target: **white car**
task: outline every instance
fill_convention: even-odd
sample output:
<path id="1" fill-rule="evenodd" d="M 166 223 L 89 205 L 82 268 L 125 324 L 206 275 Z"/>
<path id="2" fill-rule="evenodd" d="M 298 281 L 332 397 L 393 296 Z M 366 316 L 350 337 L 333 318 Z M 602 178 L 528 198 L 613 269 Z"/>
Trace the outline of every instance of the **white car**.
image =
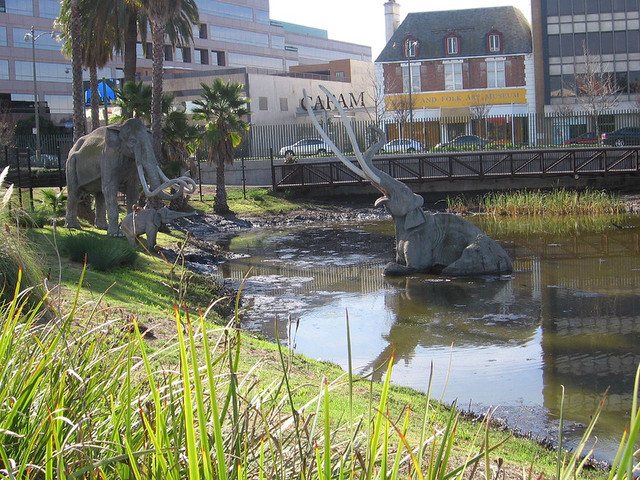
<path id="1" fill-rule="evenodd" d="M 319 155 L 326 154 L 329 150 L 328 145 L 321 139 L 310 138 L 300 140 L 294 144 L 282 147 L 279 152 L 280 156 L 285 157 L 289 157 L 303 155 Z"/>
<path id="2" fill-rule="evenodd" d="M 381 153 L 389 152 L 396 153 L 405 152 L 410 153 L 418 151 L 422 151 L 423 147 L 421 143 L 414 140 L 404 138 L 402 139 L 398 139 L 392 140 L 384 145 L 381 149 Z"/>

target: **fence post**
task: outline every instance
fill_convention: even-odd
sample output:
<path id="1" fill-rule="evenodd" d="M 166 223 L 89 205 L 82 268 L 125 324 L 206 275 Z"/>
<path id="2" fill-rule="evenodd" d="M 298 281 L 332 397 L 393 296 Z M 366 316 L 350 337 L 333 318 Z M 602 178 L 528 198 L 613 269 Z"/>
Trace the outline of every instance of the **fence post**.
<path id="1" fill-rule="evenodd" d="M 241 158 L 242 178 L 243 197 L 246 201 L 247 196 L 246 195 L 246 185 L 245 166 L 245 161 L 244 157 Z"/>
<path id="2" fill-rule="evenodd" d="M 201 203 L 203 201 L 202 186 L 201 167 L 201 162 L 198 158 L 197 163 L 198 167 L 199 187 L 199 193 Z"/>
<path id="3" fill-rule="evenodd" d="M 34 205 L 33 184 L 33 177 L 31 165 L 30 154 L 30 150 L 28 150 L 27 159 L 28 175 L 29 183 L 28 181 L 29 187 L 30 204 L 32 212 L 34 209 Z"/>
<path id="4" fill-rule="evenodd" d="M 21 209 L 23 208 L 22 193 L 22 183 L 21 179 L 20 160 L 19 150 L 17 147 L 15 151 L 16 152 L 16 156 L 17 176 L 18 192 L 19 196 L 19 204 Z M 27 147 L 27 152 L 29 152 L 29 150 Z"/>
<path id="5" fill-rule="evenodd" d="M 271 174 L 272 178 L 272 191 L 274 192 L 276 191 L 276 187 L 275 170 L 274 164 L 273 147 L 269 147 L 270 157 Z"/>
<path id="6" fill-rule="evenodd" d="M 58 159 L 58 168 L 59 186 L 59 190 L 62 191 L 64 184 L 62 173 L 61 158 L 61 152 L 60 145 L 58 142 L 56 150 Z"/>

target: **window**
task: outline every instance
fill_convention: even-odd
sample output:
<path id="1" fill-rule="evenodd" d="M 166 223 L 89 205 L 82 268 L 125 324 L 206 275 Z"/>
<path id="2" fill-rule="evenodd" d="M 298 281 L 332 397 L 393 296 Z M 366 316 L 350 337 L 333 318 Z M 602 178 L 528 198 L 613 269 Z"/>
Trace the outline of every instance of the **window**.
<path id="1" fill-rule="evenodd" d="M 267 111 L 268 109 L 268 97 L 260 96 L 259 99 L 259 110 L 263 111 Z"/>
<path id="2" fill-rule="evenodd" d="M 198 38 L 203 39 L 207 39 L 207 25 L 202 23 L 198 25 L 197 26 L 198 34 Z"/>
<path id="3" fill-rule="evenodd" d="M 547 15 L 552 16 L 558 15 L 558 5 L 557 0 L 547 0 L 546 3 L 546 10 Z"/>
<path id="4" fill-rule="evenodd" d="M 194 50 L 195 56 L 194 63 L 205 64 L 209 64 L 208 51 L 209 50 L 203 49 L 196 49 Z"/>
<path id="5" fill-rule="evenodd" d="M 447 47 L 447 54 L 451 55 L 452 54 L 458 54 L 459 52 L 459 40 L 457 36 L 449 36 L 446 41 Z"/>
<path id="6" fill-rule="evenodd" d="M 57 18 L 60 12 L 60 2 L 57 0 L 39 0 L 39 16 L 43 18 Z"/>
<path id="7" fill-rule="evenodd" d="M 463 88 L 462 73 L 462 62 L 453 62 L 444 64 L 445 70 L 445 90 L 460 90 Z"/>
<path id="8" fill-rule="evenodd" d="M 336 71 L 335 73 L 335 77 L 340 79 L 344 79 L 345 77 L 345 72 L 343 71 Z"/>
<path id="9" fill-rule="evenodd" d="M 37 76 L 38 80 L 53 82 L 70 83 L 72 75 L 68 64 L 64 64 L 37 62 Z M 20 80 L 33 81 L 33 65 L 31 61 L 15 61 L 15 72 L 16 80 Z"/>
<path id="10" fill-rule="evenodd" d="M 410 38 L 405 40 L 404 45 L 404 53 L 406 58 L 415 58 L 417 55 L 417 51 L 418 41 Z"/>
<path id="11" fill-rule="evenodd" d="M 7 31 L 5 26 L 0 26 L 0 46 L 7 46 Z"/>
<path id="12" fill-rule="evenodd" d="M 284 97 L 282 97 L 279 99 L 280 107 L 280 111 L 288 111 L 288 98 Z"/>
<path id="13" fill-rule="evenodd" d="M 12 13 L 20 15 L 24 15 L 33 16 L 33 0 L 5 0 L 0 2 L 0 11 L 8 13 Z"/>
<path id="14" fill-rule="evenodd" d="M 191 63 L 191 49 L 188 47 L 177 47 L 176 50 L 176 61 L 179 62 L 187 63 Z"/>
<path id="15" fill-rule="evenodd" d="M 51 37 L 50 32 L 51 31 L 35 30 L 35 35 L 37 36 L 43 34 L 40 38 L 37 39 L 36 46 L 36 50 L 53 50 L 60 51 L 61 45 L 55 39 Z M 31 39 L 25 40 L 25 34 L 30 33 L 30 29 L 22 28 L 13 28 L 13 43 L 14 47 L 32 49 L 32 43 Z"/>
<path id="16" fill-rule="evenodd" d="M 169 45 L 165 45 L 164 48 L 164 60 L 167 61 L 173 61 L 173 50 L 171 46 Z"/>
<path id="17" fill-rule="evenodd" d="M 211 53 L 216 66 L 224 66 L 226 65 L 225 58 L 225 53 L 224 51 L 220 51 L 212 50 Z"/>
<path id="18" fill-rule="evenodd" d="M 572 34 L 560 34 L 561 53 L 563 57 L 571 56 L 574 56 L 574 40 Z"/>
<path id="19" fill-rule="evenodd" d="M 411 92 L 420 92 L 421 90 L 420 65 L 415 63 L 411 63 L 411 80 L 409 80 L 409 64 L 402 64 L 403 89 L 403 93 L 408 93 L 410 90 L 410 84 L 411 86 Z"/>
<path id="20" fill-rule="evenodd" d="M 200 14 L 206 14 L 232 18 L 249 21 L 253 21 L 253 8 L 231 4 L 215 0 L 195 0 Z"/>
<path id="21" fill-rule="evenodd" d="M 505 61 L 501 59 L 502 60 L 487 60 L 487 88 L 501 88 L 505 87 Z"/>
<path id="22" fill-rule="evenodd" d="M 217 40 L 225 42 L 237 43 L 263 47 L 269 47 L 269 35 L 267 34 L 245 30 L 216 26 L 211 26 L 210 37 L 213 40 Z"/>
<path id="23" fill-rule="evenodd" d="M 501 43 L 501 35 L 496 33 L 497 34 L 490 34 L 489 37 L 489 51 L 492 52 L 500 52 L 502 48 Z"/>
<path id="24" fill-rule="evenodd" d="M 0 79 L 8 80 L 9 78 L 9 65 L 8 60 L 0 60 Z"/>
<path id="25" fill-rule="evenodd" d="M 265 57 L 253 55 L 229 52 L 227 58 L 229 66 L 234 66 L 262 68 L 281 70 L 283 67 L 283 62 L 281 58 Z"/>
<path id="26" fill-rule="evenodd" d="M 548 43 L 548 48 L 549 56 L 554 57 L 560 56 L 560 39 L 559 35 L 550 35 L 547 37 Z"/>

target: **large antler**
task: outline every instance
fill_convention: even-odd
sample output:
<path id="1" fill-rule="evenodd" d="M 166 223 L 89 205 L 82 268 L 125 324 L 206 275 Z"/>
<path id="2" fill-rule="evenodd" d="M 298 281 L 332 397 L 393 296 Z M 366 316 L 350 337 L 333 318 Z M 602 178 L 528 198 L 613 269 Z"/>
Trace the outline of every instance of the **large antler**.
<path id="1" fill-rule="evenodd" d="M 352 171 L 361 177 L 370 181 L 379 186 L 380 184 L 380 176 L 374 172 L 371 162 L 373 156 L 385 142 L 385 136 L 383 131 L 376 127 L 372 127 L 379 135 L 379 140 L 363 154 L 361 152 L 357 143 L 356 137 L 350 122 L 342 106 L 333 94 L 323 86 L 319 85 L 320 89 L 328 96 L 337 108 L 344 125 L 358 163 L 361 168 L 357 167 L 350 161 L 346 157 L 329 137 L 318 121 L 308 101 L 308 96 L 303 88 L 304 100 L 304 105 L 314 126 L 327 145 L 330 147 L 340 161 Z"/>

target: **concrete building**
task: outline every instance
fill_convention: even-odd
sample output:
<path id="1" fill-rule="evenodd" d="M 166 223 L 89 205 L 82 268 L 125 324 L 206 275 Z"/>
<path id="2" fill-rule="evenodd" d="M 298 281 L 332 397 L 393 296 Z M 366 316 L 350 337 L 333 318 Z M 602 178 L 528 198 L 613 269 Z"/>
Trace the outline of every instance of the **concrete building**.
<path id="1" fill-rule="evenodd" d="M 282 73 L 297 65 L 325 63 L 340 59 L 371 61 L 371 47 L 328 39 L 327 31 L 278 21 L 270 18 L 268 0 L 197 0 L 200 14 L 200 23 L 194 26 L 194 45 L 175 48 L 167 45 L 165 49 L 165 68 L 167 72 L 198 71 L 245 68 L 261 69 L 265 72 Z M 36 35 L 43 33 L 36 42 L 35 55 L 38 91 L 43 112 L 50 112 L 52 119 L 59 124 L 70 121 L 72 109 L 70 61 L 61 55 L 59 44 L 49 35 L 59 11 L 59 0 L 0 0 L 0 106 L 6 110 L 19 107 L 33 110 L 34 90 L 31 40 L 25 41 L 26 32 L 34 25 Z M 98 75 L 102 78 L 122 78 L 122 58 L 116 57 Z M 146 58 L 141 43 L 138 49 L 138 73 L 141 78 L 151 73 L 151 58 Z"/>
<path id="2" fill-rule="evenodd" d="M 473 133 L 495 140 L 518 143 L 528 143 L 533 128 L 524 116 L 535 110 L 535 96 L 531 28 L 524 15 L 514 7 L 496 7 L 434 12 L 409 13 L 393 33 L 376 61 L 376 75 L 384 86 L 385 119 L 401 124 L 413 124 L 412 135 L 426 146 L 449 140 L 459 135 Z M 397 4 L 392 1 L 385 4 L 387 23 L 392 29 L 398 15 Z M 392 129 L 388 132 L 390 137 L 398 136 L 409 137 L 410 131 L 399 132 Z"/>
<path id="3" fill-rule="evenodd" d="M 248 120 L 253 125 L 277 125 L 309 123 L 308 114 L 302 103 L 305 91 L 310 99 L 316 114 L 325 121 L 337 114 L 335 107 L 326 97 L 319 88 L 320 84 L 326 86 L 337 98 L 349 116 L 357 120 L 371 119 L 373 112 L 373 63 L 356 60 L 340 60 L 323 64 L 293 67 L 291 73 L 273 73 L 253 68 L 220 69 L 208 71 L 179 72 L 166 74 L 163 82 L 165 91 L 175 96 L 175 101 L 184 103 L 188 113 L 194 99 L 198 97 L 201 90 L 200 82 L 210 84 L 216 78 L 243 84 L 246 96 L 251 100 L 249 107 L 251 114 Z"/>
<path id="4" fill-rule="evenodd" d="M 637 99 L 640 92 L 640 25 L 638 0 L 532 0 L 532 22 L 534 27 L 537 97 L 537 113 L 542 114 L 583 110 L 581 98 L 584 94 L 585 75 L 591 69 L 602 79 L 610 79 L 615 86 L 617 100 L 616 109 L 637 108 Z M 611 125 L 603 124 L 602 131 L 612 130 L 615 126 L 611 117 Z"/>

